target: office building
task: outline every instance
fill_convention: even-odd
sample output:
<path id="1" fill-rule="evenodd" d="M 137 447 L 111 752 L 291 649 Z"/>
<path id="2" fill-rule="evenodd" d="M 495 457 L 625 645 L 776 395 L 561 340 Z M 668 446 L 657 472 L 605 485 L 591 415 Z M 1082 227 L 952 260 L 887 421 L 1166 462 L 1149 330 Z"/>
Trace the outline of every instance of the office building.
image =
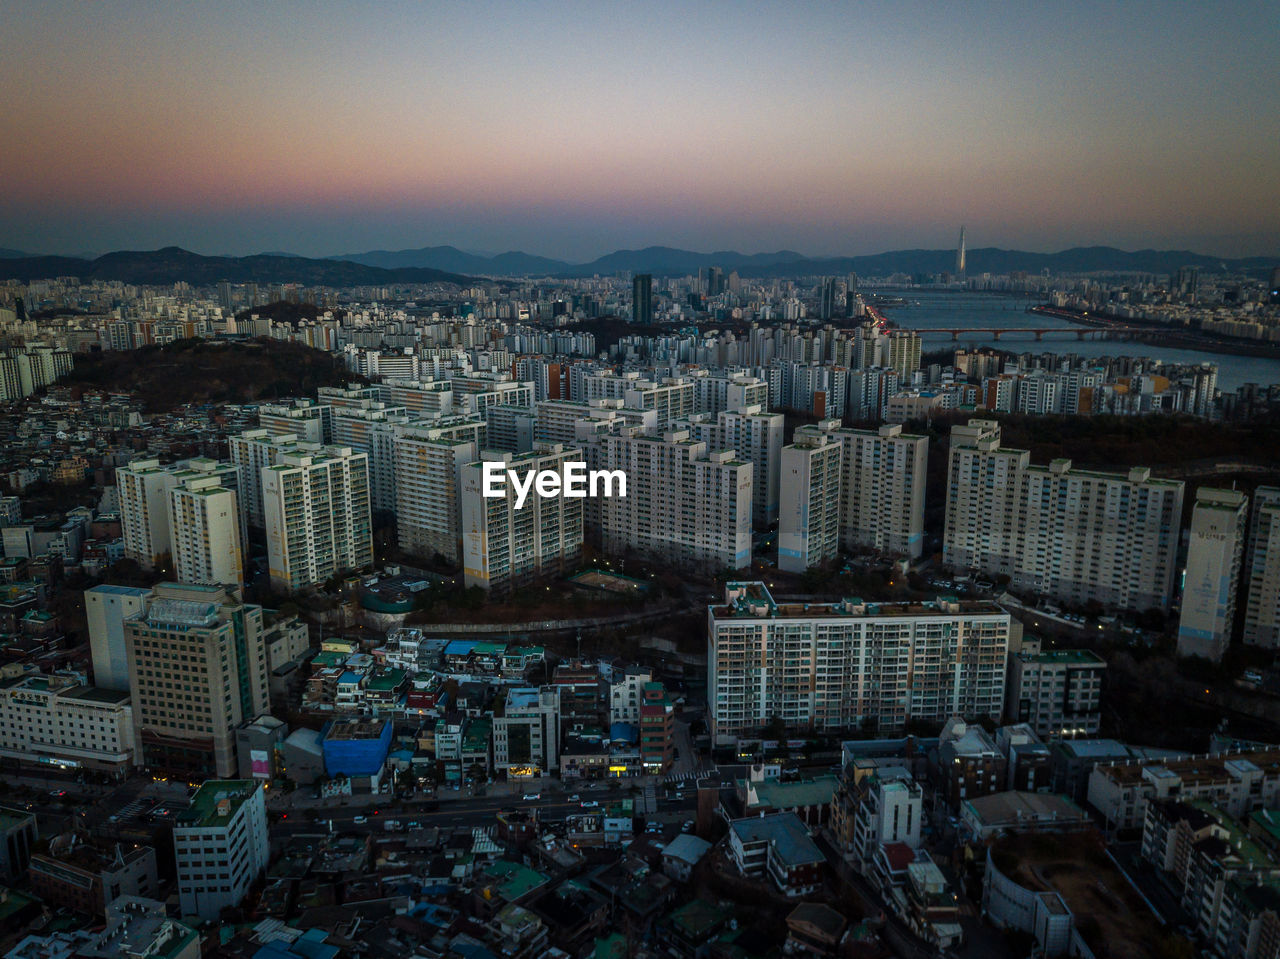
<path id="1" fill-rule="evenodd" d="M 627 479 L 627 495 L 600 499 L 601 540 L 604 553 L 619 556 L 634 555 L 653 562 L 710 570 L 741 569 L 751 562 L 751 525 L 754 478 L 752 465 L 729 450 L 710 451 L 706 443 L 693 441 L 688 430 L 672 430 L 658 436 L 641 435 L 627 428 L 598 437 L 600 469 L 623 471 Z"/>
<path id="2" fill-rule="evenodd" d="M 653 279 L 651 274 L 637 274 L 633 279 L 633 299 L 632 322 L 641 325 L 652 325 L 654 317 L 653 298 Z"/>
<path id="3" fill-rule="evenodd" d="M 402 428 L 394 438 L 397 537 L 400 549 L 406 553 L 430 559 L 438 555 L 451 565 L 460 563 L 462 556 L 461 500 L 459 483 L 462 466 L 475 460 L 480 453 L 485 425 L 482 421 L 457 418 L 435 424 L 424 423 Z"/>
<path id="4" fill-rule="evenodd" d="M 154 897 L 160 893 L 155 848 L 136 845 L 127 849 L 117 843 L 112 852 L 106 852 L 69 836 L 63 836 L 50 843 L 50 852 L 34 854 L 31 859 L 29 875 L 33 891 L 50 906 L 102 918 L 107 915 L 108 907 L 122 897 Z"/>
<path id="5" fill-rule="evenodd" d="M 82 685 L 64 678 L 36 674 L 0 680 L 0 756 L 62 769 L 86 769 L 123 779 L 141 762 L 139 743 L 129 692 Z"/>
<path id="6" fill-rule="evenodd" d="M 1178 656 L 1197 656 L 1219 662 L 1231 639 L 1247 524 L 1248 501 L 1244 494 L 1236 491 L 1200 487 L 1192 513 L 1186 571 L 1184 575 L 1177 645 Z"/>
<path id="7" fill-rule="evenodd" d="M 1010 615 L 993 603 L 945 600 L 923 603 L 872 603 L 854 599 L 831 603 L 776 604 L 763 582 L 728 583 L 724 604 L 708 607 L 710 728 L 716 744 L 733 744 L 738 738 L 755 738 L 776 716 L 793 734 L 831 733 L 858 728 L 898 731 L 913 719 L 941 722 L 955 715 L 998 720 L 1003 712 L 1006 658 L 1012 625 Z"/>
<path id="8" fill-rule="evenodd" d="M 1061 650 L 1041 651 L 1039 642 L 1029 641 L 1010 657 L 1008 700 L 1008 719 L 1013 722 L 1026 723 L 1039 737 L 1070 738 L 1096 735 L 1100 727 L 1102 686 L 1106 668 L 1105 661 L 1089 650 Z"/>
<path id="9" fill-rule="evenodd" d="M 90 641 L 94 684 L 99 688 L 125 692 L 129 690 L 128 662 L 124 629 L 124 621 L 141 613 L 152 590 L 148 588 L 102 585 L 85 590 L 84 597 L 86 618 Z"/>
<path id="10" fill-rule="evenodd" d="M 1028 451 L 1001 448 L 998 422 L 972 419 L 966 426 L 952 427 L 943 546 L 944 563 L 956 570 L 979 572 L 991 577 L 1008 577 L 1011 587 L 1078 604 L 1093 602 L 1128 610 L 1167 609 L 1173 592 L 1184 487 L 1183 482 L 1152 478 L 1148 469 L 1134 468 L 1126 475 L 1073 470 L 1070 460 L 1058 459 L 1046 466 L 1031 465 Z"/>
<path id="11" fill-rule="evenodd" d="M 502 712 L 493 716 L 493 745 L 494 769 L 505 770 L 509 777 L 519 778 L 543 775 L 559 768 L 560 689 L 555 685 L 539 687 L 512 687 L 507 690 Z"/>
<path id="12" fill-rule="evenodd" d="M 818 433 L 797 434 L 794 445 L 783 447 L 781 452 L 778 548 L 778 565 L 782 571 L 799 572 L 834 561 L 839 554 L 839 511 L 841 496 L 841 446 Z"/>
<path id="13" fill-rule="evenodd" d="M 561 491 L 545 497 L 531 486 L 522 505 L 508 472 L 502 484 L 503 496 L 485 497 L 484 462 L 495 462 L 522 478 L 551 471 L 561 476 L 561 489 L 565 487 L 566 464 L 583 462 L 582 451 L 557 444 L 540 444 L 529 454 L 485 452 L 485 461 L 469 463 L 461 469 L 461 494 L 464 574 L 466 584 L 502 594 L 549 577 L 558 577 L 575 570 L 581 561 L 583 541 L 583 498 L 564 495 Z"/>
<path id="14" fill-rule="evenodd" d="M 224 587 L 165 583 L 157 586 L 141 614 L 125 622 L 124 628 L 135 723 L 139 727 L 146 766 L 184 778 L 234 775 L 236 768 L 234 728 L 268 710 L 268 687 L 261 607 L 242 604 Z"/>
<path id="15" fill-rule="evenodd" d="M 283 453 L 278 463 L 262 470 L 262 489 L 270 573 L 273 589 L 293 591 L 322 583 L 338 574 L 364 569 L 373 562 L 371 509 L 367 455 L 344 447 L 325 446 Z"/>
<path id="16" fill-rule="evenodd" d="M 203 783 L 192 798 L 188 809 L 179 815 L 173 834 L 180 910 L 183 916 L 197 916 L 203 920 L 218 922 L 223 909 L 238 906 L 268 864 L 270 850 L 263 786 L 254 780 L 211 780 Z"/>
<path id="17" fill-rule="evenodd" d="M 1253 515 L 1249 536 L 1244 569 L 1246 592 L 1242 637 L 1243 643 L 1270 648 L 1280 647 L 1280 487 L 1258 487 L 1254 493 Z"/>

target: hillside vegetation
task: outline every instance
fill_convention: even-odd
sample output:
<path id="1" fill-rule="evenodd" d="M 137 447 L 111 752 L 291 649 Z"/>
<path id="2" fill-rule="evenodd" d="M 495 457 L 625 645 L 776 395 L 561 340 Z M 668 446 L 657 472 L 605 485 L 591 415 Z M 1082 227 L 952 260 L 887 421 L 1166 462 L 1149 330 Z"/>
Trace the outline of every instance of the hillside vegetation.
<path id="1" fill-rule="evenodd" d="M 236 342 L 190 339 L 159 346 L 149 346 L 130 351 L 77 355 L 75 369 L 63 383 L 102 389 L 128 391 L 138 396 L 147 412 L 164 412 L 186 404 L 252 403 L 294 396 L 313 396 L 320 386 L 339 386 L 348 382 L 363 382 L 363 378 L 346 370 L 334 355 L 296 343 L 264 339 Z"/>

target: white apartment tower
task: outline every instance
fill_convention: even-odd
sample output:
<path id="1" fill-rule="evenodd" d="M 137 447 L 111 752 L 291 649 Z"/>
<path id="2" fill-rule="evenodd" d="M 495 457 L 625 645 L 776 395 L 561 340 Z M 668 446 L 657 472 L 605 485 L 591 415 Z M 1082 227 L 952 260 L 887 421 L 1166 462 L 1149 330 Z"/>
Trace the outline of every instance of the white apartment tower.
<path id="1" fill-rule="evenodd" d="M 559 473 L 563 488 L 566 464 L 583 461 L 581 451 L 556 444 L 537 444 L 533 452 L 525 454 L 485 452 L 485 460 L 466 464 L 461 471 L 461 493 L 464 575 L 466 584 L 502 594 L 544 578 L 562 575 L 574 569 L 581 561 L 583 541 L 583 499 L 562 495 L 542 496 L 531 486 L 523 504 L 518 506 L 514 484 L 504 478 L 502 497 L 484 497 L 484 462 L 495 462 L 522 477 L 547 471 Z"/>
<path id="2" fill-rule="evenodd" d="M 810 567 L 823 565 L 835 559 L 839 552 L 839 526 L 841 445 L 820 434 L 797 434 L 795 444 L 782 448 L 778 548 L 778 568 L 790 572 L 803 572 Z"/>
<path id="3" fill-rule="evenodd" d="M 1274 648 L 1280 645 L 1280 487 L 1258 487 L 1254 494 L 1254 509 L 1245 563 L 1246 597 L 1242 636 L 1246 644 Z"/>
<path id="4" fill-rule="evenodd" d="M 430 558 L 438 554 L 451 564 L 460 563 L 462 543 L 460 477 L 462 467 L 476 459 L 480 452 L 485 425 L 482 421 L 453 418 L 453 422 L 441 421 L 441 425 L 426 423 L 405 427 L 394 437 L 397 535 L 400 549 L 412 555 Z"/>
<path id="5" fill-rule="evenodd" d="M 628 479 L 627 495 L 600 499 L 602 550 L 617 557 L 635 555 L 676 566 L 715 570 L 740 569 L 750 564 L 753 466 L 730 450 L 709 451 L 707 444 L 692 440 L 688 430 L 671 430 L 659 436 L 642 435 L 629 427 L 598 437 L 600 469 L 622 470 Z"/>
<path id="6" fill-rule="evenodd" d="M 235 492 L 223 487 L 216 476 L 198 476 L 169 491 L 169 520 L 174 565 L 178 582 L 242 586 L 244 575 L 238 506 Z"/>
<path id="7" fill-rule="evenodd" d="M 261 471 L 270 575 L 274 588 L 290 592 L 320 583 L 338 573 L 365 568 L 373 562 L 368 456 L 345 447 L 327 446 L 282 454 L 280 462 Z"/>
<path id="8" fill-rule="evenodd" d="M 955 569 L 978 571 L 992 577 L 1007 576 L 1013 586 L 1078 604 L 1093 600 L 1105 605 L 1137 611 L 1168 607 L 1173 591 L 1184 488 L 1183 482 L 1152 478 L 1148 469 L 1134 467 L 1126 475 L 1074 470 L 1069 459 L 1055 460 L 1047 466 L 1031 465 L 1028 451 L 1001 448 L 998 422 L 973 420 L 952 429 L 943 546 L 944 562 Z"/>
<path id="9" fill-rule="evenodd" d="M 1178 655 L 1203 657 L 1215 661 L 1220 660 L 1231 639 L 1247 522 L 1248 499 L 1238 491 L 1202 487 L 1198 490 L 1190 524 L 1190 538 L 1183 587 L 1177 646 Z"/>
<path id="10" fill-rule="evenodd" d="M 299 441 L 295 434 L 273 434 L 265 429 L 255 429 L 228 438 L 230 460 L 239 472 L 239 505 L 244 517 L 244 524 L 258 528 L 265 527 L 265 517 L 262 494 L 262 472 L 264 468 L 278 464 L 283 455 L 298 449 Z"/>
<path id="11" fill-rule="evenodd" d="M 709 450 L 731 449 L 753 464 L 753 522 L 757 528 L 765 528 L 777 521 L 780 501 L 780 472 L 785 423 L 783 414 L 765 412 L 762 403 L 717 412 L 713 421 L 703 413 L 675 425 L 677 429 L 689 428 L 694 439 L 706 443 Z M 767 384 L 761 384 L 767 390 Z"/>
<path id="12" fill-rule="evenodd" d="M 708 698 L 712 736 L 718 746 L 757 736 L 776 715 L 792 733 L 837 733 L 870 725 L 884 732 L 902 729 L 909 719 L 942 722 L 954 715 L 999 720 L 1003 710 L 1006 660 L 1012 624 L 1010 615 L 994 603 L 945 600 L 924 603 L 878 604 L 850 598 L 833 604 L 777 604 L 761 582 L 728 583 L 724 604 L 708 607 Z"/>
<path id="13" fill-rule="evenodd" d="M 127 467 L 118 467 L 116 473 L 122 534 L 125 556 L 137 562 L 146 569 L 153 569 L 171 550 L 168 496 L 169 490 L 178 483 L 174 470 L 161 466 L 157 459 L 140 459 L 132 461 Z"/>
<path id="14" fill-rule="evenodd" d="M 900 425 L 884 425 L 877 430 L 839 429 L 839 419 L 797 428 L 795 436 L 822 435 L 841 444 L 840 544 L 846 550 L 869 548 L 915 559 L 922 554 L 924 546 L 924 508 L 928 439 L 924 435 L 904 434 Z"/>

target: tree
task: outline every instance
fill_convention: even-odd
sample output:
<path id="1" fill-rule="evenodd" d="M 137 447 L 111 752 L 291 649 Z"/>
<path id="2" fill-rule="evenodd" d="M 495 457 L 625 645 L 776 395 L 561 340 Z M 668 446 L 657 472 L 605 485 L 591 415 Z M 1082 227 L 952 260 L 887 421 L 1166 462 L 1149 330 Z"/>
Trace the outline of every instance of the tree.
<path id="1" fill-rule="evenodd" d="M 763 731 L 765 739 L 780 741 L 785 739 L 787 730 L 786 724 L 780 715 L 774 714 L 770 718 Z"/>

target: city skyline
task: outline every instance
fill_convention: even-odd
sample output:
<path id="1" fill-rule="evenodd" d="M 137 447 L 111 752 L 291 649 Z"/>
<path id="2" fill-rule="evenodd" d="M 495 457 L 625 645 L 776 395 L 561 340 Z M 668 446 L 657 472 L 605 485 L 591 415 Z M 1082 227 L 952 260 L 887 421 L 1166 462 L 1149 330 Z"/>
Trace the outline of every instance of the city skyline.
<path id="1" fill-rule="evenodd" d="M 1240 2 L 1192 11 L 1152 3 L 1089 9 L 1032 3 L 1015 11 L 984 5 L 956 11 L 868 4 L 845 10 L 663 4 L 644 22 L 586 3 L 535 12 L 513 5 L 315 5 L 303 21 L 280 10 L 146 3 L 117 8 L 19 3 L 4 43 L 12 90 L 7 105 L 15 146 L 0 157 L 0 247 L 61 254 L 177 245 L 208 254 L 285 250 L 311 257 L 448 244 L 492 253 L 511 249 L 583 262 L 612 249 L 662 245 L 707 250 L 801 250 L 813 257 L 952 247 L 961 222 L 974 245 L 1049 251 L 1089 245 L 1201 250 L 1221 257 L 1280 253 L 1280 146 L 1264 134 L 1277 112 L 1277 96 L 1264 71 L 1280 51 L 1261 4 Z"/>

